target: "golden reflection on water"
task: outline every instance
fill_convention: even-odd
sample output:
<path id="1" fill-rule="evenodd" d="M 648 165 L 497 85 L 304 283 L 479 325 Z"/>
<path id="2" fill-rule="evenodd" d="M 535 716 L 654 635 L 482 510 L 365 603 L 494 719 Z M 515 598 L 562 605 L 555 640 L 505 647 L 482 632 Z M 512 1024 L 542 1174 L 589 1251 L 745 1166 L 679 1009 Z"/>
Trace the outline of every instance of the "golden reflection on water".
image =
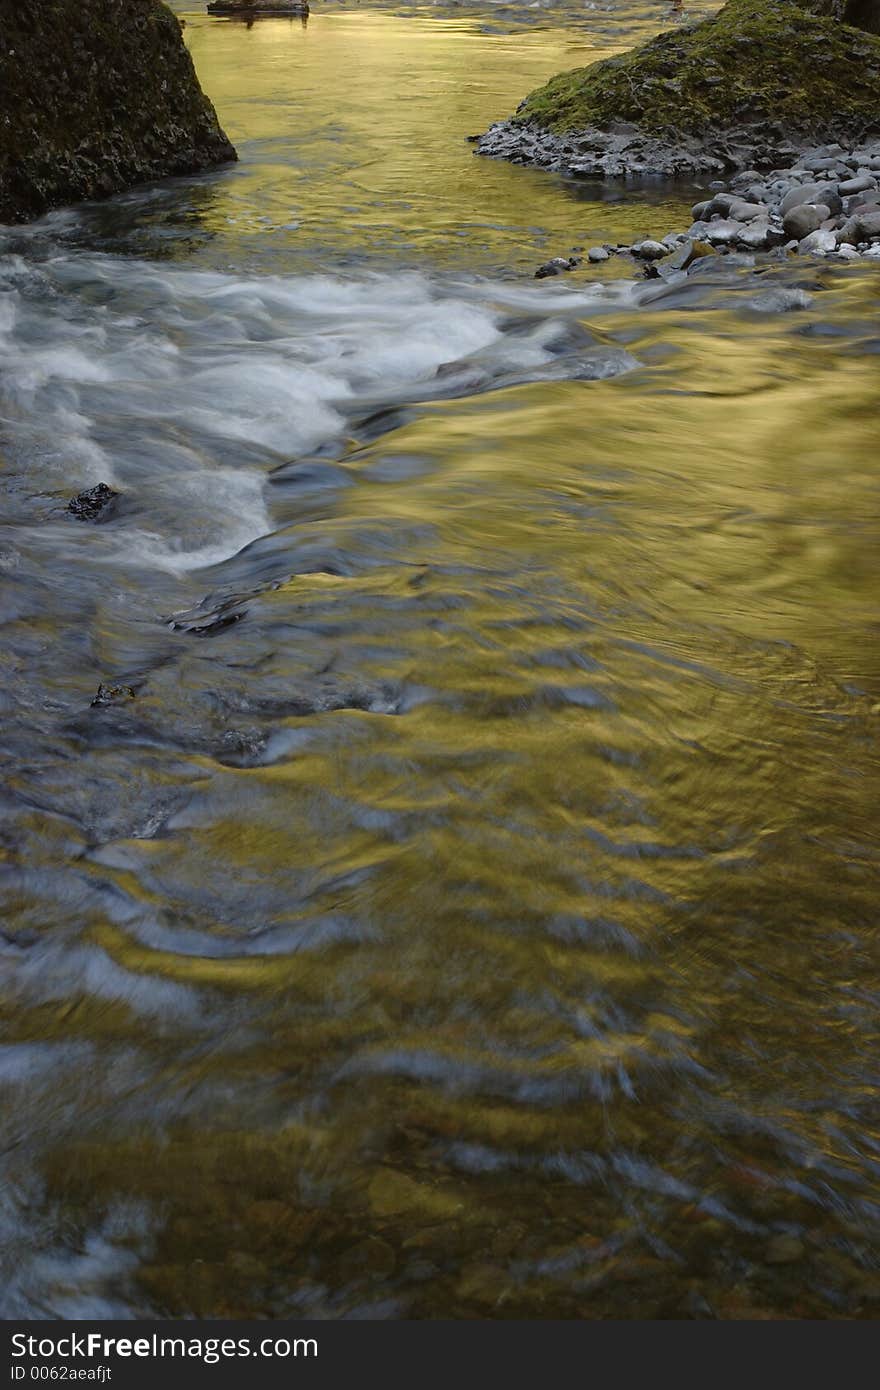
<path id="1" fill-rule="evenodd" d="M 877 710 L 864 692 L 878 685 L 876 517 L 853 504 L 876 497 L 875 364 L 779 328 L 728 315 L 708 331 L 641 323 L 677 349 L 675 372 L 658 366 L 612 382 L 544 384 L 429 407 L 414 421 L 347 456 L 362 481 L 327 526 L 357 542 L 374 523 L 411 539 L 392 567 L 350 578 L 300 574 L 262 599 L 262 620 L 292 634 L 315 630 L 361 669 L 424 687 L 429 697 L 400 718 L 345 711 L 306 722 L 314 737 L 296 757 L 271 766 L 213 772 L 227 785 L 209 813 L 189 819 L 184 857 L 176 839 L 127 843 L 126 870 L 100 869 L 134 896 L 152 893 L 185 916 L 195 891 L 210 905 L 218 940 L 234 939 L 249 884 L 289 882 L 284 922 L 358 924 L 355 937 L 278 956 L 213 958 L 157 949 L 106 923 L 92 937 L 121 967 L 200 989 L 206 1010 L 259 995 L 258 1036 L 233 1028 L 219 1053 L 156 1043 L 174 1093 L 216 1095 L 211 1118 L 74 1146 L 75 1163 L 50 1158 L 51 1182 L 74 1210 L 121 1191 L 168 1213 L 138 1280 L 158 1312 L 234 1315 L 300 1309 L 330 1317 L 353 1304 L 407 1316 L 698 1316 L 707 1305 L 720 1317 L 868 1315 L 877 1291 L 856 1213 L 819 1199 L 826 1182 L 858 1199 L 877 1092 L 868 1075 L 870 936 L 876 897 Z M 416 479 L 369 483 L 376 461 L 403 455 L 431 463 Z M 240 1094 L 225 1118 L 221 1087 L 252 1087 L 253 1123 L 242 1129 Z M 822 308 L 828 322 L 871 289 L 853 280 Z"/>
<path id="2" fill-rule="evenodd" d="M 53 962 L 67 997 L 2 1002 L 8 1041 L 62 1043 L 69 1049 L 63 1090 L 35 1087 L 20 1115 L 47 1187 L 28 1200 L 81 1251 L 95 1235 L 139 1255 L 129 1297 L 150 1315 L 509 1317 L 871 1316 L 876 1307 L 876 950 L 878 753 L 877 277 L 806 270 L 814 302 L 800 313 L 767 315 L 727 288 L 623 311 L 597 304 L 583 331 L 627 346 L 642 366 L 612 381 L 542 382 L 420 406 L 377 440 L 354 433 L 340 461 L 356 485 L 290 526 L 291 576 L 251 595 L 245 621 L 203 642 L 185 635 L 138 695 L 137 714 L 163 732 L 123 746 L 139 777 L 130 795 L 184 786 L 192 793 L 154 832 L 96 842 L 34 797 L 15 827 L 37 870 L 72 869 L 65 909 L 84 964 L 71 985 Z M 421 48 L 396 21 L 344 16 L 307 29 L 218 30 L 209 49 L 198 20 L 187 30 L 205 82 L 245 154 L 245 165 L 217 187 L 217 228 L 232 206 L 299 206 L 332 266 L 343 196 L 357 199 L 354 232 L 376 238 L 379 201 L 433 249 L 466 215 L 478 177 L 496 254 L 526 246 L 529 224 L 571 236 L 579 210 L 564 185 L 505 166 L 466 164 L 439 191 L 427 152 L 450 149 L 450 131 L 479 127 L 503 86 L 523 89 L 579 55 L 584 40 L 532 32 L 504 45 L 476 36 L 478 76 L 461 78 L 461 30 L 437 26 Z M 182 746 L 170 699 L 241 690 L 256 722 L 260 697 L 298 694 L 318 669 L 354 694 L 343 708 L 265 719 L 298 741 L 265 765 L 239 766 Z M 275 93 L 300 90 L 314 165 L 266 173 L 278 125 Z M 120 781 L 110 736 L 83 757 L 85 790 Z M 24 886 L 8 917 L 45 941 L 56 928 Z M 433 124 L 408 93 L 436 81 L 450 125 Z M 296 573 L 298 541 L 352 562 Z M 344 97 L 318 130 L 316 111 L 331 68 Z M 114 655 L 112 624 L 94 638 Z M 359 695 L 389 687 L 387 707 Z M 29 765 L 9 785 L 29 793 Z M 51 767 L 37 786 L 51 805 Z"/>
<path id="3" fill-rule="evenodd" d="M 599 34 L 538 27 L 510 34 L 483 34 L 476 20 L 407 18 L 375 13 L 315 13 L 305 30 L 296 22 L 266 20 L 248 30 L 187 13 L 187 39 L 203 84 L 242 157 L 242 164 L 214 194 L 204 224 L 228 240 L 265 237 L 270 223 L 272 247 L 295 249 L 316 242 L 327 256 L 386 252 L 508 268 L 604 240 L 627 240 L 687 224 L 694 195 L 653 189 L 651 209 L 615 190 L 615 201 L 597 201 L 595 188 L 475 156 L 466 138 L 508 114 L 527 93 L 557 71 L 606 56 L 663 27 L 666 16 L 660 8 L 646 18 L 633 17 L 614 41 Z"/>

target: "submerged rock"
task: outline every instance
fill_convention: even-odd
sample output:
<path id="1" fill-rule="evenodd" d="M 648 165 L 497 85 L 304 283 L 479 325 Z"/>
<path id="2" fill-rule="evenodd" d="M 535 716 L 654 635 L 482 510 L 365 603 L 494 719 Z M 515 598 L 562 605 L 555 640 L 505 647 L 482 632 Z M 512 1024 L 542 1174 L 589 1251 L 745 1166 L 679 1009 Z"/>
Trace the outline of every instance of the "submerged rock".
<path id="1" fill-rule="evenodd" d="M 81 492 L 71 499 L 68 504 L 68 511 L 79 520 L 91 522 L 105 521 L 113 510 L 119 494 L 104 483 L 100 483 L 92 488 Z"/>
<path id="2" fill-rule="evenodd" d="M 135 698 L 135 690 L 129 685 L 111 685 L 101 682 L 96 694 L 91 703 L 91 707 L 104 707 L 115 704 L 122 703 Z"/>
<path id="3" fill-rule="evenodd" d="M 749 166 L 749 174 L 829 138 L 854 142 L 880 130 L 880 39 L 852 25 L 863 22 L 857 3 L 837 5 L 850 23 L 831 16 L 837 0 L 729 0 L 717 15 L 700 23 L 660 34 L 639 48 L 556 77 L 526 98 L 513 118 L 492 127 L 478 144 L 478 152 L 578 173 L 609 176 L 639 173 L 684 174 Z M 837 162 L 834 151 L 820 158 L 833 169 Z M 875 0 L 860 0 L 869 9 Z"/>
<path id="4" fill-rule="evenodd" d="M 79 200 L 105 197 L 137 183 L 172 175 L 190 174 L 236 157 L 234 149 L 220 127 L 213 106 L 201 90 L 176 17 L 160 0 L 53 0 L 53 5 L 0 1 L 0 221 L 20 221 L 39 216 L 52 207 Z"/>
<path id="5" fill-rule="evenodd" d="M 536 270 L 534 278 L 540 279 L 558 275 L 565 272 L 575 269 L 580 262 L 580 257 L 556 257 L 546 262 Z"/>

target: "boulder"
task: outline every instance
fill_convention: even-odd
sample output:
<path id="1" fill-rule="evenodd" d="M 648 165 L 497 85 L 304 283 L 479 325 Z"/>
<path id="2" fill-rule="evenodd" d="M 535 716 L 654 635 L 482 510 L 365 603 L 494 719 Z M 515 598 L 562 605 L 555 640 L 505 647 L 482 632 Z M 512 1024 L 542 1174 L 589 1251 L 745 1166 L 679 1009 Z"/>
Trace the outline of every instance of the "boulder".
<path id="1" fill-rule="evenodd" d="M 829 209 L 824 206 L 817 206 L 813 204 L 799 204 L 786 212 L 783 218 L 783 228 L 787 236 L 801 241 L 805 237 L 822 226 L 829 216 Z"/>
<path id="2" fill-rule="evenodd" d="M 176 16 L 159 0 L 53 0 L 51 4 L 0 0 L 0 221 L 20 221 L 39 216 L 52 207 L 79 200 L 104 197 L 138 183 L 173 175 L 189 174 L 237 157 L 220 126 L 213 106 L 201 90 Z"/>

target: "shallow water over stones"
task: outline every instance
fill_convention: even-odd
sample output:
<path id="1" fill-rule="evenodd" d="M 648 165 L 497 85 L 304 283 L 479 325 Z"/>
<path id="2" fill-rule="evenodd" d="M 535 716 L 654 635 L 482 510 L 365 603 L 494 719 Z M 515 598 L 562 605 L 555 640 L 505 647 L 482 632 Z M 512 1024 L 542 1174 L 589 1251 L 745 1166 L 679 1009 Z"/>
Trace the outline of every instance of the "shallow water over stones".
<path id="1" fill-rule="evenodd" d="M 514 71 L 526 90 L 584 43 L 584 28 L 486 36 L 476 24 L 348 15 L 249 31 L 186 14 L 199 71 L 243 157 L 240 167 L 5 233 L 0 266 L 0 456 L 3 464 L 0 890 L 3 1312 L 8 1316 L 248 1315 L 338 1317 L 876 1316 L 878 1291 L 877 998 L 878 753 L 877 269 L 706 257 L 675 283 L 625 279 L 620 259 L 535 283 L 535 266 L 580 244 L 657 235 L 684 222 L 701 188 L 583 191 L 554 177 L 475 160 L 463 137 L 491 121 Z M 101 524 L 82 524 L 67 502 L 102 482 L 119 495 Z M 345 107 L 325 93 L 327 56 L 363 81 Z M 417 142 L 433 128 L 442 159 L 418 162 Z"/>

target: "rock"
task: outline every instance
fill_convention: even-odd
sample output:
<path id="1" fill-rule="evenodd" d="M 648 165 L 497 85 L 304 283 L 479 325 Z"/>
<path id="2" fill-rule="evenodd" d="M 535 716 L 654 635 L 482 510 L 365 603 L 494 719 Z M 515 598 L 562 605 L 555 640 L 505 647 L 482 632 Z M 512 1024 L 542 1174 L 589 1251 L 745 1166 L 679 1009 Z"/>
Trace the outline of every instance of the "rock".
<path id="1" fill-rule="evenodd" d="M 771 1238 L 765 1249 L 764 1259 L 767 1264 L 776 1265 L 793 1263 L 802 1259 L 805 1253 L 805 1247 L 802 1241 L 793 1235 L 781 1234 Z"/>
<path id="2" fill-rule="evenodd" d="M 818 229 L 812 232 L 799 242 L 799 248 L 800 254 L 812 254 L 825 255 L 837 250 L 837 240 L 835 232 Z"/>
<path id="3" fill-rule="evenodd" d="M 859 216 L 864 213 L 877 211 L 880 207 L 880 191 L 858 195 L 847 201 L 847 217 Z"/>
<path id="4" fill-rule="evenodd" d="M 827 200 L 827 196 L 830 191 L 827 185 L 823 185 L 816 183 L 809 183 L 792 189 L 782 200 L 780 210 L 783 216 L 798 205 L 822 202 L 825 206 L 830 206 Z"/>
<path id="5" fill-rule="evenodd" d="M 709 224 L 706 233 L 707 240 L 714 245 L 730 245 L 736 240 L 742 228 L 740 224 L 732 220 L 721 220 Z"/>
<path id="6" fill-rule="evenodd" d="M 804 168 L 813 173 L 835 174 L 841 177 L 846 177 L 846 166 L 838 158 L 832 157 L 808 158 L 803 161 Z"/>
<path id="7" fill-rule="evenodd" d="M 213 636 L 243 620 L 247 615 L 249 610 L 242 606 L 242 600 L 231 596 L 212 605 L 210 597 L 191 609 L 179 611 L 166 619 L 167 626 L 173 631 L 181 632 L 200 637 Z"/>
<path id="8" fill-rule="evenodd" d="M 710 215 L 709 210 L 711 206 L 712 200 L 705 200 L 694 204 L 691 210 L 694 221 L 702 220 Z"/>
<path id="9" fill-rule="evenodd" d="M 0 1 L 0 222 L 38 217 L 53 207 L 82 199 L 104 197 L 136 184 L 171 175 L 190 174 L 236 157 L 234 149 L 220 127 L 213 107 L 201 90 L 175 14 L 155 0 L 53 0 L 53 4 L 23 4 L 18 0 Z"/>
<path id="10" fill-rule="evenodd" d="M 837 254 L 840 259 L 847 261 L 852 261 L 861 259 L 861 254 L 855 247 L 844 243 L 837 248 Z"/>
<path id="11" fill-rule="evenodd" d="M 105 521 L 113 511 L 119 494 L 104 483 L 100 483 L 95 486 L 78 494 L 69 501 L 67 510 L 80 521 L 96 522 Z"/>
<path id="12" fill-rule="evenodd" d="M 803 203 L 790 208 L 783 217 L 783 228 L 787 236 L 800 241 L 809 234 L 819 228 L 829 215 L 829 211 L 826 207 Z"/>
<path id="13" fill-rule="evenodd" d="M 741 193 L 747 190 L 751 184 L 759 184 L 761 177 L 759 172 L 753 169 L 749 169 L 738 172 L 731 181 L 730 186 L 732 191 Z"/>
<path id="14" fill-rule="evenodd" d="M 647 239 L 632 246 L 632 253 L 640 259 L 651 260 L 655 260 L 664 257 L 668 254 L 668 248 L 661 242 L 651 239 Z"/>
<path id="15" fill-rule="evenodd" d="M 740 200 L 732 202 L 728 211 L 729 217 L 738 222 L 747 222 L 761 216 L 767 209 L 760 203 L 751 203 Z"/>
<path id="16" fill-rule="evenodd" d="M 135 690 L 129 685 L 112 685 L 100 683 L 95 696 L 91 702 L 91 707 L 103 707 L 113 704 L 122 703 L 135 698 Z"/>
<path id="17" fill-rule="evenodd" d="M 713 247 L 704 242 L 689 240 L 676 252 L 666 260 L 664 268 L 671 270 L 686 270 L 697 261 L 706 257 L 716 256 L 717 253 Z"/>
<path id="18" fill-rule="evenodd" d="M 770 243 L 770 231 L 769 224 L 765 221 L 759 221 L 755 220 L 744 226 L 738 236 L 737 241 L 739 245 L 751 250 L 762 250 L 767 248 Z"/>
<path id="19" fill-rule="evenodd" d="M 877 188 L 877 180 L 869 174 L 863 174 L 854 178 L 838 183 L 838 193 L 844 197 Z"/>
<path id="20" fill-rule="evenodd" d="M 880 238 L 880 210 L 854 216 L 848 219 L 837 234 L 837 240 L 841 243 L 848 243 L 857 246 L 864 242 L 869 242 L 875 237 Z"/>
<path id="21" fill-rule="evenodd" d="M 581 262 L 579 257 L 555 257 L 546 262 L 536 270 L 534 278 L 540 279 L 558 275 L 573 270 Z"/>
<path id="22" fill-rule="evenodd" d="M 589 262 L 596 264 L 604 262 L 610 259 L 610 253 L 604 247 L 591 247 L 587 253 Z"/>
<path id="23" fill-rule="evenodd" d="M 751 308 L 758 312 L 765 313 L 783 313 L 799 311 L 810 307 L 812 303 L 812 296 L 806 291 L 794 288 L 790 289 L 785 287 L 769 290 L 755 297 L 749 301 Z"/>
<path id="24" fill-rule="evenodd" d="M 709 217 L 717 216 L 725 217 L 729 215 L 729 210 L 734 203 L 742 200 L 729 193 L 717 193 L 709 203 L 708 212 Z"/>

